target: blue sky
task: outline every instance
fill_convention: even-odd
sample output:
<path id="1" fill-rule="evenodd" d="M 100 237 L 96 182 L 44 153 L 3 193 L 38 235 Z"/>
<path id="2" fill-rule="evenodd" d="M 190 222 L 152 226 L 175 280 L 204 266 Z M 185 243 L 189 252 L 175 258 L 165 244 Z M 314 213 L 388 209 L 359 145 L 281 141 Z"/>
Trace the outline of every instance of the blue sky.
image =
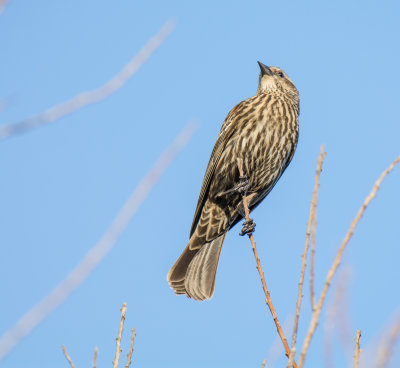
<path id="1" fill-rule="evenodd" d="M 137 331 L 133 363 L 138 367 L 257 367 L 267 357 L 277 335 L 265 303 L 248 239 L 238 237 L 239 228 L 234 228 L 226 238 L 218 272 L 215 294 L 211 301 L 199 303 L 172 294 L 165 275 L 186 244 L 204 171 L 218 131 L 227 113 L 237 103 L 255 94 L 259 71 L 256 60 L 283 68 L 299 88 L 301 104 L 299 147 L 288 170 L 253 216 L 257 224 L 255 236 L 274 304 L 282 321 L 292 319 L 317 156 L 322 143 L 328 152 L 323 171 L 318 212 L 316 282 L 318 296 L 329 267 L 351 221 L 378 176 L 400 152 L 398 110 L 400 10 L 397 2 L 246 1 L 194 2 L 173 1 L 161 2 L 45 1 L 27 2 L 11 0 L 0 17 L 1 72 L 0 98 L 10 98 L 10 106 L 0 113 L 0 124 L 18 121 L 71 98 L 80 92 L 96 88 L 115 75 L 169 18 L 177 21 L 173 33 L 126 85 L 102 102 L 83 109 L 52 124 L 0 142 L 0 300 L 0 335 L 57 285 L 99 239 L 129 195 L 161 153 L 188 122 L 196 119 L 199 129 L 156 186 L 113 249 L 81 287 L 25 339 L 1 362 L 2 367 L 40 366 L 44 367 L 67 366 L 60 347 L 65 344 L 77 367 L 90 366 L 94 345 L 99 347 L 99 365 L 112 364 L 121 304 L 127 302 L 126 332 L 133 325 Z M 342 267 L 350 270 L 347 293 L 350 353 L 341 346 L 337 331 L 334 343 L 335 363 L 340 367 L 350 361 L 356 328 L 361 329 L 364 352 L 372 355 L 382 333 L 399 310 L 400 302 L 398 290 L 400 249 L 399 245 L 400 171 L 398 167 L 385 182 L 362 220 L 344 256 Z M 308 367 L 323 365 L 324 313 L 307 358 Z M 311 316 L 307 282 L 299 336 L 299 349 Z M 400 365 L 400 352 L 392 359 L 392 367 Z M 275 364 L 282 367 L 285 361 L 282 353 Z M 335 281 L 329 299 L 335 294 Z M 126 333 L 123 347 L 129 345 Z"/>

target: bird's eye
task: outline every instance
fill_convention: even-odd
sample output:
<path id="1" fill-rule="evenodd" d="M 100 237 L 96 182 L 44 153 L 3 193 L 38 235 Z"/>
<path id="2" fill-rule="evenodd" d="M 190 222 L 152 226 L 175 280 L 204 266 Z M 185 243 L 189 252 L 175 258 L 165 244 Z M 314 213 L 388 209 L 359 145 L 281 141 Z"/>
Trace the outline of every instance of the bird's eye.
<path id="1" fill-rule="evenodd" d="M 279 72 L 278 75 L 279 76 L 282 78 L 284 78 L 284 76 L 283 72 Z"/>

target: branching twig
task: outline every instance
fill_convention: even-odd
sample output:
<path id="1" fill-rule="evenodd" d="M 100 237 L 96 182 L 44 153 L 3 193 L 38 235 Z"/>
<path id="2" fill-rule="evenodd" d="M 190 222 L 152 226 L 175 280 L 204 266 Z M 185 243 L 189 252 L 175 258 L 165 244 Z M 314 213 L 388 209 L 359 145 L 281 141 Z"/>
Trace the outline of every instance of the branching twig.
<path id="1" fill-rule="evenodd" d="M 312 199 L 310 206 L 310 212 L 308 221 L 307 226 L 306 237 L 304 250 L 302 256 L 302 263 L 299 283 L 297 300 L 296 305 L 296 312 L 293 329 L 290 362 L 294 359 L 295 352 L 299 318 L 300 314 L 301 302 L 303 295 L 303 287 L 306 264 L 307 255 L 309 247 L 310 231 L 313 221 L 316 221 L 316 215 L 315 215 L 317 203 L 317 198 L 319 186 L 319 180 L 322 169 L 323 162 L 326 155 L 326 153 L 323 146 L 321 146 L 321 151 L 317 163 L 314 188 L 313 190 Z"/>
<path id="2" fill-rule="evenodd" d="M 131 364 L 131 359 L 133 352 L 134 346 L 134 342 L 136 335 L 135 328 L 132 328 L 132 332 L 131 341 L 130 349 L 127 355 L 127 362 L 125 366 L 125 368 L 129 368 Z"/>
<path id="3" fill-rule="evenodd" d="M 357 330 L 356 335 L 355 341 L 355 345 L 354 364 L 354 368 L 358 368 L 359 366 L 360 357 L 361 353 L 360 343 L 361 337 L 361 331 L 359 330 Z"/>
<path id="4" fill-rule="evenodd" d="M 121 317 L 119 329 L 117 338 L 116 339 L 116 350 L 115 357 L 113 362 L 113 366 L 114 368 L 118 368 L 120 355 L 122 351 L 121 346 L 121 340 L 125 319 L 126 307 L 126 303 L 124 302 L 120 311 L 121 311 Z"/>
<path id="5" fill-rule="evenodd" d="M 65 356 L 71 367 L 71 368 L 75 368 L 75 366 L 67 352 L 66 348 L 63 344 L 62 346 L 62 349 Z"/>
<path id="6" fill-rule="evenodd" d="M 162 44 L 164 40 L 171 32 L 174 26 L 174 21 L 168 21 L 153 38 L 151 38 L 148 42 L 139 52 L 136 56 L 132 58 L 122 70 L 106 83 L 97 89 L 87 92 L 81 93 L 70 100 L 55 106 L 41 113 L 24 120 L 11 124 L 0 126 L 0 140 L 12 136 L 16 134 L 20 134 L 37 127 L 55 121 L 80 109 L 85 106 L 99 102 L 115 92 L 125 84 L 147 60 L 158 47 Z"/>
<path id="7" fill-rule="evenodd" d="M 349 229 L 338 251 L 335 259 L 328 273 L 322 292 L 315 310 L 313 311 L 312 318 L 302 349 L 299 362 L 299 368 L 304 366 L 305 359 L 311 340 L 316 329 L 321 311 L 330 285 L 340 263 L 345 249 L 354 232 L 355 229 L 365 210 L 369 204 L 376 195 L 381 184 L 384 179 L 400 161 L 400 155 L 392 163 L 381 175 L 374 185 L 372 190 L 365 200 L 351 224 Z"/>
<path id="8" fill-rule="evenodd" d="M 378 357 L 376 367 L 379 368 L 383 368 L 388 365 L 392 356 L 394 347 L 399 337 L 400 333 L 400 315 L 397 320 L 392 327 L 389 335 L 388 340 L 384 337 L 379 347 Z"/>
<path id="9" fill-rule="evenodd" d="M 260 276 L 263 288 L 266 298 L 266 303 L 269 308 L 274 320 L 277 330 L 285 349 L 286 355 L 289 359 L 290 351 L 289 346 L 280 324 L 267 287 L 265 279 L 263 270 L 262 270 L 260 261 L 257 250 L 255 241 L 251 232 L 248 235 L 251 242 L 252 248 L 256 262 L 258 271 Z M 242 200 L 245 213 L 245 217 L 246 221 L 250 221 L 249 215 L 248 200 L 246 195 L 243 195 Z M 240 176 L 244 177 L 243 167 L 243 163 L 242 159 L 238 158 L 237 162 Z M 296 363 L 294 362 L 292 367 L 296 368 Z"/>
<path id="10" fill-rule="evenodd" d="M 94 350 L 93 363 L 93 368 L 97 368 L 97 363 L 98 349 L 96 346 Z"/>
<path id="11" fill-rule="evenodd" d="M 190 123 L 183 130 L 174 141 L 170 147 L 161 155 L 155 164 L 142 180 L 122 208 L 97 244 L 93 246 L 75 269 L 48 295 L 37 305 L 30 310 L 9 330 L 0 338 L 0 360 L 6 356 L 18 343 L 23 337 L 27 335 L 56 308 L 66 300 L 69 296 L 90 274 L 113 247 L 121 234 L 124 230 L 138 209 L 160 177 L 178 153 L 188 142 L 194 132 L 194 124 Z"/>

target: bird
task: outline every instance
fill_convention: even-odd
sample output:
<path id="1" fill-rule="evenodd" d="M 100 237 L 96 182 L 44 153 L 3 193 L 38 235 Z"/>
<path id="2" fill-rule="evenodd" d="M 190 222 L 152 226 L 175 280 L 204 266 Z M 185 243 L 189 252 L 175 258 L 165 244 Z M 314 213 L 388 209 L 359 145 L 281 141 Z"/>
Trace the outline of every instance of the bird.
<path id="1" fill-rule="evenodd" d="M 255 209 L 273 188 L 291 161 L 297 146 L 299 131 L 298 119 L 300 111 L 299 94 L 294 84 L 285 72 L 278 67 L 265 65 L 258 61 L 260 69 L 258 88 L 255 95 L 237 104 L 228 114 L 222 126 L 212 152 L 203 180 L 190 232 L 189 242 L 167 275 L 168 284 L 176 294 L 183 294 L 198 301 L 209 299 L 213 296 L 217 269 L 221 251 L 227 232 L 245 217 L 242 199 L 243 189 L 247 197 L 250 212 Z M 237 162 L 239 158 L 243 163 L 244 178 L 240 176 Z M 244 233 L 254 231 L 254 226 L 245 223 Z"/>

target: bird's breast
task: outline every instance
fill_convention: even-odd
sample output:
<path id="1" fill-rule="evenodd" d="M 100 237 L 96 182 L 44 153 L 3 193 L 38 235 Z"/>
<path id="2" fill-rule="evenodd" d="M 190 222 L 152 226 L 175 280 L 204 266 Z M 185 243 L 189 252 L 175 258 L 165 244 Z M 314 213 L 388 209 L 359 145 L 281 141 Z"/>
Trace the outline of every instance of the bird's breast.
<path id="1" fill-rule="evenodd" d="M 212 181 L 210 193 L 221 193 L 234 187 L 239 182 L 239 174 L 237 164 L 238 157 L 243 160 L 245 173 L 250 183 L 249 192 L 264 192 L 270 190 L 282 174 L 291 159 L 297 143 L 298 127 L 297 112 L 286 101 L 270 96 L 255 96 L 236 115 L 231 117 L 230 124 L 234 124 L 234 130 L 228 141 L 221 156 Z"/>
<path id="2" fill-rule="evenodd" d="M 232 157 L 241 157 L 243 160 L 246 174 L 250 181 L 250 191 L 256 192 L 273 186 L 282 174 L 291 158 L 296 147 L 298 136 L 298 122 L 297 113 L 292 106 L 282 99 L 278 98 L 275 99 L 271 98 L 264 103 L 260 102 L 253 112 L 247 118 L 235 142 L 232 146 Z"/>

